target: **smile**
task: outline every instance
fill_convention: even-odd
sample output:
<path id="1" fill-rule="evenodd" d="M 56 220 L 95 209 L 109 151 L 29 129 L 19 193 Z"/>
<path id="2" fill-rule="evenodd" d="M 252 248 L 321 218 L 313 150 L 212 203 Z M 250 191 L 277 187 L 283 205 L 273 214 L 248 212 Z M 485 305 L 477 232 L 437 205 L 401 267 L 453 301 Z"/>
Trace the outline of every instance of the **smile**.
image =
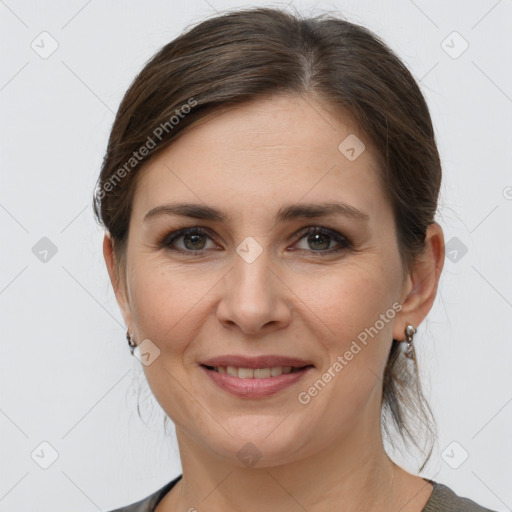
<path id="1" fill-rule="evenodd" d="M 201 364 L 199 367 L 218 387 L 227 392 L 238 397 L 249 399 L 254 399 L 268 397 L 284 390 L 295 384 L 315 368 L 312 364 L 302 367 L 292 367 L 248 368 L 228 366 L 226 367 L 214 367 Z"/>
<path id="2" fill-rule="evenodd" d="M 255 368 L 257 369 L 229 366 L 225 367 L 223 366 L 213 367 L 205 365 L 205 367 L 216 372 L 244 379 L 253 378 L 257 379 L 275 377 L 285 374 L 293 373 L 297 372 L 306 367 L 300 367 L 302 368 L 287 366 L 281 367 Z"/>

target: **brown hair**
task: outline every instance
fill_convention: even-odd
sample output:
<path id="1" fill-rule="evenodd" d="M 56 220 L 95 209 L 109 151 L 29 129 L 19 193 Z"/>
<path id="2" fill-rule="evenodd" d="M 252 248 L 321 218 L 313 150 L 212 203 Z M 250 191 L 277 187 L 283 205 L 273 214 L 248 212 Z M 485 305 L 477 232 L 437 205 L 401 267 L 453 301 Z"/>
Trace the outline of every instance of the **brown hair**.
<path id="1" fill-rule="evenodd" d="M 434 222 L 441 179 L 441 166 L 428 107 L 418 86 L 408 69 L 386 44 L 365 27 L 325 14 L 310 18 L 271 8 L 255 8 L 229 12 L 203 21 L 164 46 L 149 60 L 127 90 L 114 121 L 93 201 L 95 217 L 111 234 L 119 277 L 123 276 L 132 201 L 137 182 L 137 171 L 153 156 L 208 116 L 237 104 L 280 93 L 310 95 L 337 112 L 346 112 L 377 151 L 380 178 L 393 210 L 404 274 L 409 271 L 416 258 L 424 249 L 426 229 Z M 403 441 L 408 437 L 419 448 L 416 438 L 417 430 L 408 428 L 408 416 L 419 415 L 420 422 L 431 435 L 435 430 L 433 416 L 421 389 L 416 361 L 412 373 L 400 357 L 399 341 L 393 340 L 383 378 L 383 420 L 389 413 Z M 384 420 L 384 435 L 394 447 L 393 438 Z M 420 469 L 426 465 L 432 452 L 432 448 Z"/>

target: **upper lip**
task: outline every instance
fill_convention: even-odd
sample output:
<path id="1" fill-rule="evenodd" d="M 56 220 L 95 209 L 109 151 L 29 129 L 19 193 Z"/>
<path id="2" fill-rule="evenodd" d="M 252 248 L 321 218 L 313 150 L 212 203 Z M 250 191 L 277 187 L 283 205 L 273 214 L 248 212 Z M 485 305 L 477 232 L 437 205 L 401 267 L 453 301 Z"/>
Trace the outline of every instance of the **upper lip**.
<path id="1" fill-rule="evenodd" d="M 254 369 L 261 368 L 284 367 L 289 366 L 295 368 L 303 368 L 301 367 L 312 365 L 312 362 L 306 360 L 284 356 L 274 355 L 263 355 L 254 357 L 250 357 L 241 355 L 226 355 L 215 357 L 202 361 L 201 364 L 213 367 L 225 367 L 229 366 Z"/>

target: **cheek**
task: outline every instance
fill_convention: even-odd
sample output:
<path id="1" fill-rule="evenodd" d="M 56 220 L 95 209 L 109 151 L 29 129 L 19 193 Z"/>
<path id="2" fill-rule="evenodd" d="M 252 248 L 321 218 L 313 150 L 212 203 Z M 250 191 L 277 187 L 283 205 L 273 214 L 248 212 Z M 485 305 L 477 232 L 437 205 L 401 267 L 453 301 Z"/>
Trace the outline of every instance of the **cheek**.
<path id="1" fill-rule="evenodd" d="M 207 294 L 211 291 L 218 279 L 207 275 L 197 276 L 197 272 L 184 271 L 178 272 L 159 262 L 152 261 L 133 270 L 131 284 L 133 316 L 140 340 L 148 338 L 160 348 L 160 354 L 151 364 L 142 366 L 145 376 L 155 398 L 167 415 L 177 424 L 186 427 L 192 418 L 196 427 L 205 430 L 209 428 L 208 419 L 197 405 L 195 400 L 191 401 L 189 392 L 184 392 L 184 385 L 189 388 L 185 356 L 190 345 L 201 336 L 204 324 L 204 309 Z"/>
<path id="2" fill-rule="evenodd" d="M 318 395 L 319 399 L 313 398 L 310 405 L 318 413 L 335 423 L 340 422 L 347 427 L 357 417 L 380 382 L 392 341 L 392 330 L 396 309 L 393 291 L 384 270 L 378 265 L 358 265 L 348 265 L 331 276 L 324 278 L 313 277 L 301 283 L 302 288 L 297 290 L 297 295 L 304 299 L 298 315 L 307 319 L 309 331 L 314 338 L 313 342 L 322 345 L 323 355 L 321 372 L 303 386 L 303 391 L 312 397 Z M 344 404 L 342 408 L 325 406 L 332 403 Z M 325 384 L 319 383 L 320 378 Z"/>
<path id="3" fill-rule="evenodd" d="M 395 294 L 389 277 L 390 269 L 384 269 L 379 262 L 372 263 L 368 257 L 366 262 L 348 263 L 329 274 L 310 274 L 307 279 L 299 279 L 291 286 L 303 304 L 298 303 L 297 307 L 302 308 L 302 314 L 316 324 L 319 330 L 318 334 L 322 333 L 325 339 L 330 339 L 330 349 L 342 349 L 367 328 L 371 327 L 380 319 L 380 315 L 389 312 L 384 326 L 378 323 L 379 330 L 387 332 L 393 327 L 390 321 L 394 315 L 393 305 Z"/>
<path id="4" fill-rule="evenodd" d="M 140 337 L 151 339 L 155 344 L 167 353 L 179 353 L 200 330 L 202 323 L 198 318 L 202 302 L 215 284 L 216 279 L 207 273 L 198 278 L 196 270 L 188 269 L 178 271 L 158 262 L 147 260 L 132 271 L 131 293 L 133 314 Z"/>

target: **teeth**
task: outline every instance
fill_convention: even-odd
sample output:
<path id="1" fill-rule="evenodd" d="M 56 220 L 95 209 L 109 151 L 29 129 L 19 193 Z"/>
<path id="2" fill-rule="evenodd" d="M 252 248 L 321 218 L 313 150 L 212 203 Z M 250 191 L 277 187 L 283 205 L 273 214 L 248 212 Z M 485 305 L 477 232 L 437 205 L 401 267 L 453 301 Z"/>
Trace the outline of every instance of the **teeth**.
<path id="1" fill-rule="evenodd" d="M 237 372 L 237 376 L 244 379 L 249 378 L 253 378 L 254 376 L 254 370 L 250 369 L 242 368 L 238 368 L 238 370 L 235 368 L 233 366 L 230 375 L 233 375 L 234 372 Z M 230 370 L 229 366 L 228 368 L 228 372 Z"/>
<path id="2" fill-rule="evenodd" d="M 285 374 L 294 372 L 299 370 L 289 366 L 285 367 L 278 367 L 254 369 L 233 367 L 234 366 L 228 366 L 226 367 L 215 367 L 214 370 L 220 373 L 225 374 L 244 379 L 251 378 L 266 378 L 278 376 L 284 373 Z"/>
<path id="3" fill-rule="evenodd" d="M 233 376 L 238 377 L 238 369 L 234 367 L 230 366 L 229 365 L 226 369 L 226 373 L 229 375 Z"/>
<path id="4" fill-rule="evenodd" d="M 271 368 L 265 368 L 261 369 L 254 369 L 253 372 L 253 377 L 256 378 L 267 378 L 271 377 Z M 239 376 L 240 374 L 240 369 L 239 371 Z"/>

